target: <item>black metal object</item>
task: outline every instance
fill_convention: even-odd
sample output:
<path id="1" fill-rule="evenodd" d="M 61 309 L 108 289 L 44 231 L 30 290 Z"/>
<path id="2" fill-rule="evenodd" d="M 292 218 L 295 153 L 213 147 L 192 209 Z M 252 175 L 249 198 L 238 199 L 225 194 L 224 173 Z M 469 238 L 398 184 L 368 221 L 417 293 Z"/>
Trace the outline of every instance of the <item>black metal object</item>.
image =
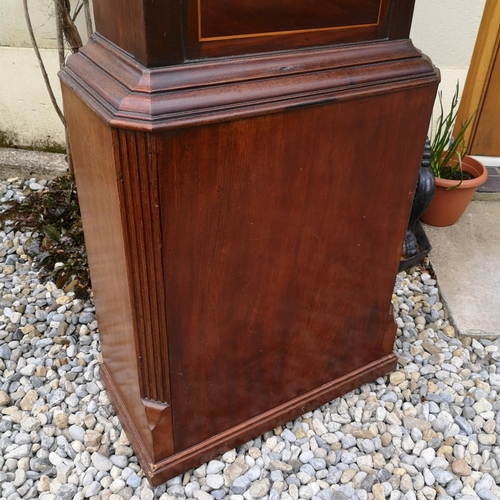
<path id="1" fill-rule="evenodd" d="M 426 211 L 433 199 L 435 190 L 435 183 L 434 176 L 430 168 L 430 140 L 427 139 L 425 145 L 421 166 L 414 197 L 408 225 L 403 246 L 403 251 L 399 267 L 399 271 L 407 270 L 423 261 L 431 249 L 431 246 L 419 221 L 419 217 Z"/>

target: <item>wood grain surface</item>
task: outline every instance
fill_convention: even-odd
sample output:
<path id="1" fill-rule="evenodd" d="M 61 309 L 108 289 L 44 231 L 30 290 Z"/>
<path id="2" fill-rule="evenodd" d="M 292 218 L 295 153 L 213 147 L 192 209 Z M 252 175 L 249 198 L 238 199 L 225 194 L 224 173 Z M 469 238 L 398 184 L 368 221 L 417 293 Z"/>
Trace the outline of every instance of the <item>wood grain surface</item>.
<path id="1" fill-rule="evenodd" d="M 247 57 L 203 61 L 193 64 L 150 69 L 141 66 L 105 39 L 96 34 L 80 52 L 69 58 L 60 78 L 68 85 L 76 85 L 82 89 L 82 98 L 115 127 L 148 132 L 194 126 L 268 113 L 274 113 L 297 107 L 358 98 L 363 93 L 369 96 L 398 90 L 435 85 L 437 68 L 413 46 L 410 40 L 399 40 L 342 47 L 320 48 L 276 54 L 263 54 Z"/>
<path id="2" fill-rule="evenodd" d="M 393 370 L 397 363 L 396 354 L 391 354 L 357 370 L 345 374 L 340 378 L 332 381 L 283 405 L 274 408 L 224 432 L 214 436 L 196 445 L 155 462 L 152 458 L 137 430 L 136 424 L 124 405 L 105 366 L 101 370 L 103 382 L 113 403 L 114 408 L 117 413 L 145 473 L 151 485 L 156 486 L 177 475 L 181 474 L 250 440 L 277 426 L 338 397 Z M 394 340 L 394 331 L 389 334 Z M 162 442 L 156 445 L 161 446 Z"/>
<path id="3" fill-rule="evenodd" d="M 463 123 L 472 118 L 471 122 L 464 135 L 467 145 L 467 154 L 500 156 L 500 132 L 497 119 L 500 109 L 500 3 L 495 0 L 487 0 L 485 6 L 464 88 L 461 98 L 454 130 L 454 137 L 458 133 Z"/>
<path id="4" fill-rule="evenodd" d="M 381 10 L 381 0 L 312 0 L 305 2 L 301 0 L 198 0 L 200 31 L 200 39 L 254 35 L 261 33 L 289 32 L 371 24 L 375 25 L 379 23 L 379 14 Z"/>
<path id="5" fill-rule="evenodd" d="M 155 69 L 146 67 L 97 34 L 81 52 L 71 57 L 61 75 L 104 356 L 103 380 L 148 478 L 155 485 L 386 372 L 394 366 L 393 344 L 395 331 L 390 302 L 428 124 L 439 77 L 434 67 L 407 39 L 194 62 Z"/>
<path id="6" fill-rule="evenodd" d="M 131 296 L 132 287 L 131 268 L 134 264 L 130 262 L 123 233 L 123 222 L 118 184 L 117 167 L 120 163 L 115 134 L 112 129 L 63 84 L 62 89 L 72 151 L 74 155 L 75 176 L 77 184 L 91 278 L 104 362 L 107 366 L 115 389 L 115 398 L 119 398 L 135 423 L 138 433 L 148 449 L 153 451 L 153 443 L 140 392 L 142 373 L 138 369 L 135 321 L 136 308 Z"/>
<path id="7" fill-rule="evenodd" d="M 500 154 L 500 125 L 499 121 L 500 111 L 500 28 L 498 35 L 499 39 L 499 49 L 492 63 L 492 67 L 489 81 L 485 91 L 484 99 L 477 122 L 471 147 L 471 151 L 475 154 L 498 157 Z"/>
<path id="8" fill-rule="evenodd" d="M 97 0 L 94 7 L 97 32 L 118 46 L 146 67 L 156 67 L 179 64 L 187 60 L 320 46 L 326 46 L 387 39 L 408 38 L 414 0 L 213 0 Z"/>
<path id="9" fill-rule="evenodd" d="M 390 353 L 381 349 L 387 325 L 390 300 L 417 173 L 416 164 L 425 136 L 426 115 L 407 124 L 408 113 L 417 116 L 423 106 L 430 112 L 430 88 L 412 93 L 401 92 L 223 124 L 167 133 L 158 137 L 160 200 L 162 216 L 175 449 L 184 449 L 297 396 Z M 412 164 L 405 167 L 406 158 L 412 158 Z"/>
<path id="10" fill-rule="evenodd" d="M 295 0 L 275 0 L 268 2 L 264 1 L 240 0 L 234 2 L 227 0 L 187 0 L 187 37 L 185 42 L 188 58 L 200 58 L 248 54 L 278 50 L 287 50 L 306 47 L 350 43 L 362 40 L 386 40 L 391 26 L 400 23 L 399 10 L 390 20 L 389 13 L 397 0 L 336 0 L 332 1 L 320 0 L 305 1 Z"/>
<path id="11" fill-rule="evenodd" d="M 182 27 L 182 0 L 161 0 L 157 1 L 143 0 L 96 0 L 93 5 L 96 27 L 96 31 L 118 46 L 146 67 L 154 67 L 169 64 L 175 64 L 184 61 Z"/>

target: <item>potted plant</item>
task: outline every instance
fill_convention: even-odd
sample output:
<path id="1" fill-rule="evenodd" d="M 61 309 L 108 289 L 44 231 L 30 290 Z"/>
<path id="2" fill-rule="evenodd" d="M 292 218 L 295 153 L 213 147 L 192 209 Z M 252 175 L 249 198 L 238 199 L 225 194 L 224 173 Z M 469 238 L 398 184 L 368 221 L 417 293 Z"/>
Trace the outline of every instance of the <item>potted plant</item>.
<path id="1" fill-rule="evenodd" d="M 434 198 L 428 210 L 421 216 L 421 220 L 430 225 L 442 227 L 456 223 L 467 208 L 477 188 L 487 181 L 487 170 L 482 163 L 465 154 L 467 147 L 465 133 L 473 118 L 471 117 L 461 125 L 455 138 L 451 137 L 458 111 L 458 101 L 459 87 L 458 82 L 449 111 L 445 116 L 442 101 L 442 92 L 439 93 L 440 113 L 435 133 L 431 142 L 431 157 L 430 166 L 435 178 L 436 189 Z"/>

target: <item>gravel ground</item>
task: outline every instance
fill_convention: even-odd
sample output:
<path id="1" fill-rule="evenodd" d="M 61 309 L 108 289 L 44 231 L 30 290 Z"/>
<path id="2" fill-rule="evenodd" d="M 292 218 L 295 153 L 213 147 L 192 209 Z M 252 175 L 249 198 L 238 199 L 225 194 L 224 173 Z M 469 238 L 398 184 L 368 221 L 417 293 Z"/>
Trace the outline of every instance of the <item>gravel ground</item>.
<path id="1" fill-rule="evenodd" d="M 335 500 L 358 499 L 391 500 L 438 499 L 487 500 L 500 498 L 500 412 L 500 341 L 457 339 L 447 320 L 434 278 L 427 271 L 416 269 L 398 276 L 393 296 L 398 333 L 395 349 L 401 362 L 396 371 L 313 411 L 154 489 L 149 486 L 99 380 L 100 349 L 98 328 L 92 303 L 84 303 L 56 288 L 53 283 L 41 284 L 23 247 L 30 234 L 0 231 L 0 411 L 0 478 L 2 499 L 37 498 L 48 500 L 97 499 L 114 500 L 145 499 L 250 500 L 260 498 L 267 500 Z M 0 183 L 0 202 L 20 196 L 29 189 L 42 189 L 46 181 L 11 179 Z"/>

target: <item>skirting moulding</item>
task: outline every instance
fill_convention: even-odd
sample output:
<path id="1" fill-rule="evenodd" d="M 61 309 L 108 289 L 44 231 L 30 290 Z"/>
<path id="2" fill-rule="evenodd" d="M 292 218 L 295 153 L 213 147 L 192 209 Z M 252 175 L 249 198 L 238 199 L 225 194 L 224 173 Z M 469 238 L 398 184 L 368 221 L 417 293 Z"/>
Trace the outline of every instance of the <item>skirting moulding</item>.
<path id="1" fill-rule="evenodd" d="M 262 0 L 222 2 L 213 0 L 95 0 L 96 33 L 79 53 L 72 55 L 60 75 L 82 215 L 103 354 L 101 378 L 150 483 L 156 485 L 382 375 L 396 367 L 393 349 L 396 329 L 391 309 L 392 292 L 439 76 L 431 62 L 414 47 L 408 37 L 414 3 L 409 0 L 287 0 L 287 6 Z"/>

